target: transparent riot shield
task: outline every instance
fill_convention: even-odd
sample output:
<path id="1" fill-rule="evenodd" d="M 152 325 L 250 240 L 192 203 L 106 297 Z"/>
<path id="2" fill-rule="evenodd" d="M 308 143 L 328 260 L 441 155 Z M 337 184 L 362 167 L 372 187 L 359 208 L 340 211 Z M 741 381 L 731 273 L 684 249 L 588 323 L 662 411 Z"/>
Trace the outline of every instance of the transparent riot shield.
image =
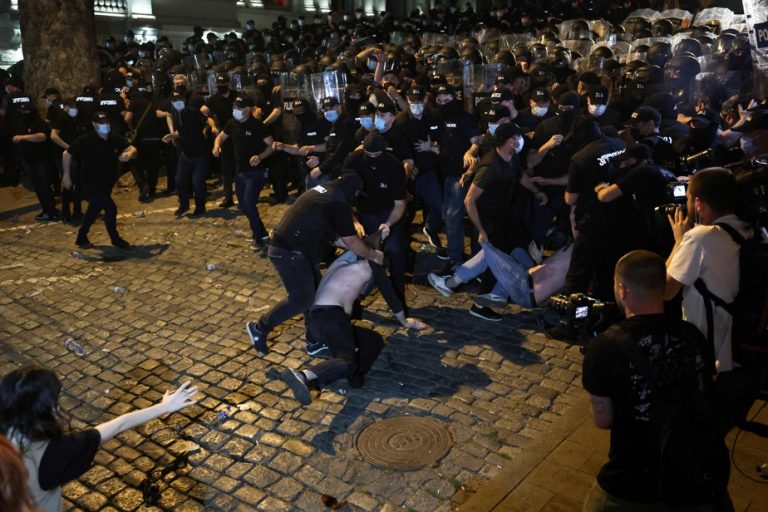
<path id="1" fill-rule="evenodd" d="M 693 18 L 693 14 L 686 10 L 680 9 L 668 9 L 661 12 L 661 18 L 668 19 L 674 26 L 679 28 L 684 29 L 689 27 Z"/>
<path id="2" fill-rule="evenodd" d="M 288 72 L 280 73 L 279 77 L 281 96 L 284 110 L 292 111 L 293 107 L 293 101 L 300 99 L 304 99 L 309 100 L 311 104 L 313 101 L 311 89 L 311 75 L 307 74 L 302 74 L 298 75 Z"/>
<path id="3" fill-rule="evenodd" d="M 312 98 L 317 109 L 320 110 L 320 106 L 323 99 L 327 97 L 334 97 L 338 100 L 340 104 L 344 104 L 344 96 L 347 86 L 347 75 L 338 70 L 326 71 L 310 75 L 310 79 Z"/>
<path id="4" fill-rule="evenodd" d="M 590 30 L 596 34 L 600 40 L 604 39 L 611 29 L 612 25 L 609 21 L 602 19 L 597 19 L 589 21 Z"/>
<path id="5" fill-rule="evenodd" d="M 494 84 L 498 76 L 509 71 L 509 66 L 502 64 L 487 64 L 483 65 L 465 66 L 463 69 L 464 76 L 463 91 L 463 103 L 468 112 L 475 112 L 479 104 L 489 98 Z"/>
<path id="6" fill-rule="evenodd" d="M 248 79 L 247 74 L 240 69 L 234 70 L 228 72 L 230 79 L 230 88 L 235 91 L 244 91 L 250 93 L 254 90 L 251 83 L 250 85 Z M 251 87 L 247 86 L 251 85 Z"/>
<path id="7" fill-rule="evenodd" d="M 569 49 L 572 53 L 575 52 L 579 54 L 580 56 L 585 57 L 590 56 L 592 49 L 595 45 L 591 40 L 585 40 L 579 39 L 577 40 L 563 40 L 560 45 Z"/>
<path id="8" fill-rule="evenodd" d="M 650 20 L 651 22 L 655 21 L 661 17 L 661 14 L 657 11 L 652 9 L 646 8 L 638 9 L 628 14 L 624 21 L 633 18 L 644 18 Z"/>
<path id="9" fill-rule="evenodd" d="M 693 25 L 699 26 L 700 25 L 707 25 L 713 22 L 718 23 L 721 31 L 730 28 L 731 22 L 735 14 L 730 9 L 722 7 L 711 7 L 698 12 L 694 18 Z"/>
<path id="10" fill-rule="evenodd" d="M 394 31 L 390 33 L 390 43 L 396 45 L 402 45 L 405 40 L 406 36 L 406 33 L 401 31 Z"/>
<path id="11" fill-rule="evenodd" d="M 712 93 L 712 91 L 722 88 L 725 88 L 728 97 L 741 95 L 743 92 L 744 80 L 744 74 L 739 71 L 729 71 L 727 72 L 704 72 L 697 74 L 691 84 L 690 93 L 691 98 L 697 100 Z M 751 83 L 746 83 L 747 88 L 751 87 Z"/>
<path id="12" fill-rule="evenodd" d="M 191 56 L 192 64 L 195 69 L 204 69 L 212 65 L 213 61 L 210 55 L 206 53 L 199 53 Z"/>
<path id="13" fill-rule="evenodd" d="M 456 94 L 458 100 L 463 102 L 467 96 L 466 85 L 467 76 L 472 73 L 470 70 L 472 66 L 460 59 L 456 60 L 445 61 L 437 64 L 436 69 L 439 74 L 445 77 L 446 83 L 454 87 Z"/>
<path id="14" fill-rule="evenodd" d="M 527 46 L 531 43 L 537 40 L 531 36 L 527 34 L 508 34 L 502 35 L 499 39 L 499 50 L 507 50 L 512 51 L 517 45 L 522 44 Z"/>

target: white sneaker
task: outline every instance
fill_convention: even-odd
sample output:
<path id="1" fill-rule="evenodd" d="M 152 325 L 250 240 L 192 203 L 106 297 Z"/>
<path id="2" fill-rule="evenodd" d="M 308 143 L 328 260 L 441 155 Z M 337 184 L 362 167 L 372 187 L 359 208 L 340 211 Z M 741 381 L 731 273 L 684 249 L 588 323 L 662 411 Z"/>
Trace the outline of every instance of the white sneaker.
<path id="1" fill-rule="evenodd" d="M 446 278 L 433 273 L 428 273 L 428 280 L 431 285 L 434 288 L 445 297 L 449 297 L 452 295 L 453 291 L 445 284 Z"/>
<path id="2" fill-rule="evenodd" d="M 534 240 L 529 243 L 528 252 L 532 259 L 538 264 L 540 264 L 543 258 L 543 247 L 540 248 Z"/>
<path id="3" fill-rule="evenodd" d="M 475 303 L 483 307 L 506 307 L 507 303 L 507 299 L 499 295 L 492 293 L 486 293 L 475 297 Z"/>

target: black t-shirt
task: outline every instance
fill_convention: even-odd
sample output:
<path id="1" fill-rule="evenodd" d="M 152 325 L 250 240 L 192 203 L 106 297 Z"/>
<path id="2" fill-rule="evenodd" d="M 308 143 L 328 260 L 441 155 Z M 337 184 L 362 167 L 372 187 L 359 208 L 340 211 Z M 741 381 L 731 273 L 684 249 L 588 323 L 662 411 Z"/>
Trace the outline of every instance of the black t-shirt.
<path id="1" fill-rule="evenodd" d="M 595 207 L 598 202 L 594 189 L 598 183 L 609 181 L 613 170 L 612 159 L 623 152 L 625 145 L 620 139 L 601 136 L 600 138 L 588 144 L 573 156 L 570 163 L 568 183 L 566 192 L 579 194 L 575 212 L 575 217 L 577 221 L 590 211 L 594 211 Z"/>
<path id="2" fill-rule="evenodd" d="M 503 219 L 509 220 L 514 189 L 520 178 L 520 168 L 515 154 L 509 162 L 505 161 L 494 151 L 487 154 L 480 163 L 472 182 L 484 191 L 477 200 L 477 206 L 480 219 L 487 231 L 489 221 L 495 224 Z"/>
<path id="3" fill-rule="evenodd" d="M 573 155 L 574 150 L 566 141 L 550 150 L 539 164 L 533 170 L 533 175 L 548 178 L 555 178 L 560 177 L 567 173 L 567 163 Z M 535 131 L 534 135 L 529 148 L 537 150 L 547 142 L 554 135 L 559 134 L 565 137 L 568 132 L 563 126 L 562 121 L 562 117 L 557 114 L 540 122 Z"/>
<path id="4" fill-rule="evenodd" d="M 133 126 L 137 131 L 139 140 L 159 140 L 168 133 L 167 123 L 165 119 L 158 118 L 156 114 L 157 107 L 150 96 L 146 94 L 138 94 L 132 100 L 129 110 L 133 116 L 132 120 Z"/>
<path id="5" fill-rule="evenodd" d="M 582 382 L 586 391 L 592 395 L 612 398 L 613 412 L 609 460 L 598 473 L 598 482 L 607 493 L 633 502 L 651 502 L 659 500 L 655 484 L 657 476 L 643 470 L 649 462 L 648 457 L 653 451 L 648 446 L 649 409 L 653 399 L 652 389 L 643 372 L 635 368 L 612 328 L 589 341 L 584 358 Z M 681 382 L 688 382 L 694 387 L 712 380 L 711 374 L 714 367 L 712 350 L 699 330 L 690 323 L 669 318 L 663 314 L 636 315 L 618 324 L 618 328 L 629 335 L 650 362 L 658 389 L 666 390 Z"/>
<path id="6" fill-rule="evenodd" d="M 358 211 L 362 214 L 374 214 L 392 209 L 395 200 L 405 200 L 405 192 L 406 182 L 404 169 L 400 161 L 390 153 L 384 151 L 378 161 L 366 156 L 363 150 L 352 152 L 346 159 L 343 166 L 345 171 L 350 170 L 360 175 L 363 180 L 363 191 L 366 195 L 358 197 L 357 201 Z"/>
<path id="7" fill-rule="evenodd" d="M 185 107 L 181 112 L 172 108 L 171 113 L 174 126 L 179 133 L 179 145 L 184 154 L 189 157 L 200 157 L 206 155 L 209 149 L 209 143 L 205 136 L 204 131 L 207 126 L 207 117 L 197 108 L 193 108 Z"/>
<path id="8" fill-rule="evenodd" d="M 332 178 L 337 177 L 341 171 L 342 165 L 345 159 L 355 147 L 354 142 L 355 122 L 347 115 L 343 115 L 333 123 L 326 144 L 325 158 L 319 166 L 321 173 Z"/>
<path id="9" fill-rule="evenodd" d="M 652 165 L 641 165 L 633 168 L 616 181 L 616 185 L 620 188 L 624 195 L 629 196 L 634 195 L 645 210 L 645 213 L 650 213 L 654 208 L 667 202 L 666 189 L 667 180 L 661 173 L 657 167 Z"/>
<path id="10" fill-rule="evenodd" d="M 607 126 L 611 126 L 617 129 L 621 128 L 622 120 L 621 115 L 618 111 L 608 106 L 601 116 L 594 118 L 598 123 L 601 128 Z M 582 109 L 583 115 L 590 115 L 586 107 Z"/>
<path id="11" fill-rule="evenodd" d="M 52 128 L 58 131 L 59 137 L 68 144 L 71 144 L 77 137 L 79 133 L 77 121 L 63 110 L 61 110 L 55 118 L 54 117 Z"/>
<path id="12" fill-rule="evenodd" d="M 123 98 L 117 93 L 106 91 L 99 95 L 96 102 L 96 110 L 100 110 L 106 112 L 110 120 L 113 132 L 123 135 L 127 130 L 127 125 L 122 115 L 126 108 Z"/>
<path id="13" fill-rule="evenodd" d="M 527 132 L 531 132 L 535 131 L 541 122 L 554 116 L 553 109 L 555 108 L 551 106 L 550 107 L 545 115 L 541 117 L 534 116 L 531 112 L 530 108 L 527 108 L 520 111 L 514 121 L 517 124 Z"/>
<path id="14" fill-rule="evenodd" d="M 41 489 L 48 491 L 76 479 L 89 470 L 101 441 L 100 433 L 95 429 L 90 429 L 80 432 L 66 434 L 59 439 L 50 441 L 41 459 L 38 471 L 38 479 Z"/>
<path id="15" fill-rule="evenodd" d="M 425 141 L 429 138 L 432 142 L 439 142 L 445 127 L 443 122 L 431 108 L 425 107 L 421 119 L 416 119 L 410 112 L 402 112 L 398 114 L 393 125 L 402 132 L 410 147 L 413 148 L 414 144 L 420 141 Z M 413 155 L 414 165 L 422 172 L 437 169 L 437 154 L 431 150 L 425 151 L 419 151 L 413 149 Z"/>
<path id="16" fill-rule="evenodd" d="M 250 115 L 248 119 L 242 122 L 232 119 L 224 127 L 224 133 L 232 138 L 234 147 L 236 167 L 237 171 L 242 171 L 247 170 L 251 167 L 250 162 L 251 157 L 262 153 L 267 146 L 265 139 L 272 136 L 262 122 Z M 262 167 L 263 162 L 259 162 L 259 167 Z"/>
<path id="17" fill-rule="evenodd" d="M 336 182 L 330 182 L 309 189 L 301 195 L 285 214 L 273 233 L 271 244 L 290 250 L 297 250 L 305 254 L 313 264 L 317 264 L 325 253 L 332 242 L 339 238 L 356 235 L 351 206 Z"/>
<path id="18" fill-rule="evenodd" d="M 232 117 L 232 108 L 234 100 L 236 96 L 234 92 L 230 90 L 229 95 L 225 96 L 218 92 L 209 97 L 206 102 L 207 107 L 209 108 L 215 120 L 219 130 L 223 129 Z"/>
<path id="19" fill-rule="evenodd" d="M 298 141 L 300 147 L 310 145 L 318 145 L 324 143 L 331 130 L 332 124 L 323 117 L 319 117 L 313 114 L 305 114 L 298 117 L 301 123 L 301 128 Z M 311 155 L 324 156 L 321 154 L 315 153 L 311 153 Z"/>
<path id="20" fill-rule="evenodd" d="M 110 131 L 106 140 L 102 139 L 94 130 L 79 137 L 72 143 L 67 151 L 75 158 L 80 159 L 83 179 L 84 183 L 108 189 L 112 188 L 118 177 L 117 164 L 119 156 L 129 145 L 125 138 Z"/>
<path id="21" fill-rule="evenodd" d="M 386 151 L 391 153 L 401 161 L 408 160 L 414 160 L 414 152 L 413 147 L 401 131 L 393 125 L 390 129 L 385 132 L 378 132 L 385 140 L 387 144 Z M 361 126 L 360 131 L 365 131 Z"/>
<path id="22" fill-rule="evenodd" d="M 481 134 L 472 116 L 461 108 L 461 103 L 453 102 L 441 108 L 440 112 L 445 128 L 439 139 L 440 151 L 439 158 L 440 168 L 444 176 L 460 176 L 464 171 L 463 156 L 471 146 L 471 139 Z"/>
<path id="23" fill-rule="evenodd" d="M 39 142 L 23 141 L 15 144 L 25 161 L 30 162 L 37 162 L 51 157 L 50 146 L 48 139 L 50 135 L 50 129 L 47 124 L 34 113 L 28 114 L 20 114 L 15 117 L 14 122 L 11 128 L 12 135 L 27 135 L 41 133 L 46 134 L 46 140 Z"/>
<path id="24" fill-rule="evenodd" d="M 677 154 L 672 146 L 672 138 L 662 136 L 659 134 L 652 134 L 651 136 L 645 137 L 638 141 L 639 144 L 643 144 L 647 146 L 651 149 L 653 157 L 653 161 L 657 164 L 665 167 L 669 169 L 674 169 L 677 161 Z"/>

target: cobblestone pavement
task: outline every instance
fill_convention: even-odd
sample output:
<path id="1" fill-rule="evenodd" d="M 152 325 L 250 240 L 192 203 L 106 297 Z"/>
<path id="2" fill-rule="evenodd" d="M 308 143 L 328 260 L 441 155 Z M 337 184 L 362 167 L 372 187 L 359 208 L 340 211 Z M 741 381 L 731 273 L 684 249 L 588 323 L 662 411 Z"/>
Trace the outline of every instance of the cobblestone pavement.
<path id="1" fill-rule="evenodd" d="M 243 326 L 285 294 L 269 261 L 248 249 L 246 219 L 234 210 L 217 209 L 212 199 L 208 217 L 174 219 L 175 198 L 161 198 L 148 205 L 138 204 L 135 191 L 116 191 L 121 235 L 135 245 L 130 252 L 112 248 L 100 221 L 89 235 L 97 247 L 74 254 L 75 227 L 59 223 L 39 224 L 31 219 L 37 213 L 28 207 L 21 216 L 0 221 L 0 240 L 4 256 L 0 266 L 0 371 L 3 375 L 20 363 L 34 359 L 56 370 L 64 382 L 64 407 L 70 411 L 75 426 L 91 425 L 159 400 L 165 390 L 189 379 L 200 385 L 202 398 L 198 405 L 123 434 L 102 446 L 90 471 L 64 488 L 65 510 L 152 510 L 143 497 L 142 482 L 153 474 L 160 492 L 155 507 L 162 510 L 327 510 L 321 499 L 324 493 L 348 502 L 344 510 L 451 511 L 457 497 L 497 474 L 502 466 L 538 437 L 578 399 L 581 356 L 577 349 L 542 336 L 543 319 L 552 320 L 551 312 L 510 309 L 499 324 L 468 316 L 471 295 L 462 292 L 446 299 L 423 284 L 408 285 L 411 314 L 430 323 L 431 329 L 419 336 L 399 328 L 378 294 L 365 300 L 364 322 L 374 325 L 389 341 L 361 389 L 350 389 L 345 379 L 322 391 L 309 407 L 301 407 L 278 377 L 281 369 L 307 364 L 303 320 L 297 318 L 272 331 L 269 355 L 260 359 L 251 348 Z M 430 468 L 407 473 L 377 468 L 364 461 L 355 447 L 356 434 L 373 421 L 400 415 L 429 416 L 447 423 L 456 443 L 447 456 Z M 274 226 L 286 207 L 261 205 L 267 227 Z M 440 264 L 431 254 L 420 253 L 415 265 L 421 271 Z M 64 346 L 70 336 L 85 348 L 81 357 Z M 188 464 L 168 465 L 188 452 Z M 230 415 L 216 424 L 216 418 L 228 405 Z M 414 235 L 413 246 L 419 248 L 420 235 Z"/>

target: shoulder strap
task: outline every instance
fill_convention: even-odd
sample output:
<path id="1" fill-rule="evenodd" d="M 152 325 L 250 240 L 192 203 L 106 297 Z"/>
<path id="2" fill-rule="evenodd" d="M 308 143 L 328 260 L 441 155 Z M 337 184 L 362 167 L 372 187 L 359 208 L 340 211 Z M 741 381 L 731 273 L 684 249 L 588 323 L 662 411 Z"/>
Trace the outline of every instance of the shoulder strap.
<path id="1" fill-rule="evenodd" d="M 723 229 L 730 235 L 734 242 L 735 242 L 741 246 L 745 244 L 746 240 L 734 227 L 726 223 L 722 222 L 717 222 L 712 224 Z"/>
<path id="2" fill-rule="evenodd" d="M 615 325 L 606 333 L 610 333 L 618 341 L 619 345 L 634 365 L 642 374 L 652 388 L 654 388 L 654 381 L 650 362 L 637 345 L 633 337 L 626 331 Z"/>

